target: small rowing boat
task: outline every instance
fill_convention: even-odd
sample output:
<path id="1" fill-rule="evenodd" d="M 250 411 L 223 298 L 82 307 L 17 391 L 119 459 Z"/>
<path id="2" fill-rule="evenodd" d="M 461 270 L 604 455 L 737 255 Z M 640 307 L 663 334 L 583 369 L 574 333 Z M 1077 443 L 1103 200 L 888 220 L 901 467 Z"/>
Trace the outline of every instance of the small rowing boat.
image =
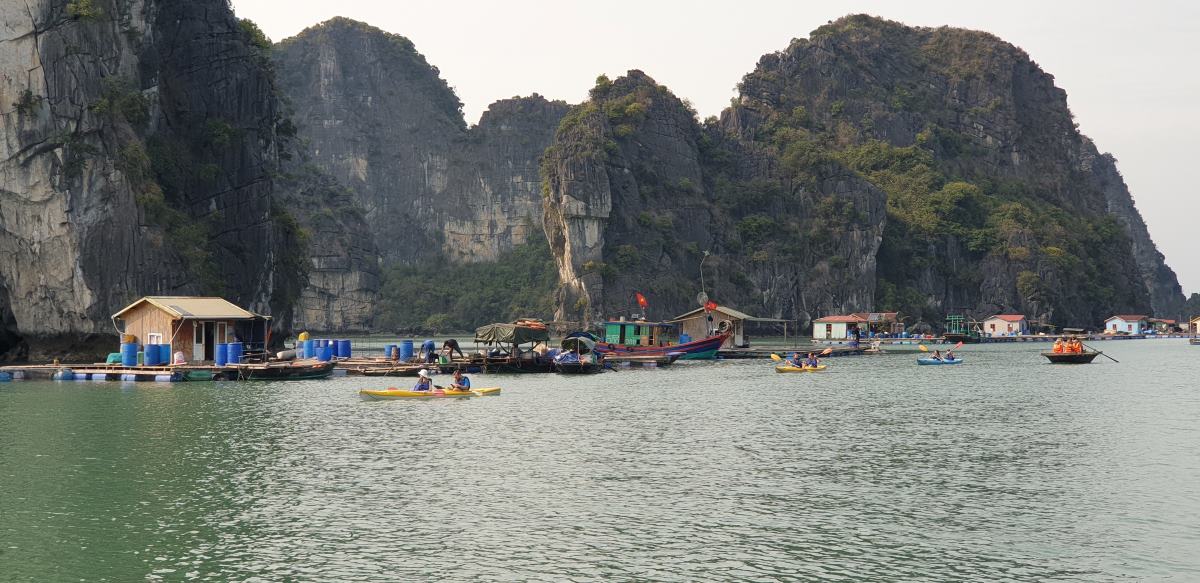
<path id="1" fill-rule="evenodd" d="M 1064 353 L 1046 352 L 1040 353 L 1052 363 L 1057 364 L 1086 364 L 1090 363 L 1103 352 L 1095 351 L 1079 353 Z"/>
<path id="2" fill-rule="evenodd" d="M 421 399 L 440 398 L 467 398 L 475 396 L 497 395 L 501 391 L 501 387 L 483 387 L 483 388 L 464 390 L 442 389 L 435 389 L 428 391 L 419 391 L 394 389 L 378 390 L 360 390 L 359 394 L 364 397 L 381 400 L 415 398 Z"/>

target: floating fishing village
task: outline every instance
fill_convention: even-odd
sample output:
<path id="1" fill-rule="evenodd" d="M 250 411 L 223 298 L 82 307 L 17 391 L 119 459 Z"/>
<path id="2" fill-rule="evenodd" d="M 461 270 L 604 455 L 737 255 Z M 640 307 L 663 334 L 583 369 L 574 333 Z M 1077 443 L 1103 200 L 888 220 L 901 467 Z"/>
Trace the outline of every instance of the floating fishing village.
<path id="1" fill-rule="evenodd" d="M 573 330 L 554 338 L 547 323 L 533 318 L 485 325 L 476 330 L 471 346 L 465 352 L 457 337 L 443 341 L 406 339 L 394 341 L 312 338 L 307 331 L 284 342 L 272 342 L 269 317 L 255 314 L 219 297 L 146 296 L 111 316 L 120 345 L 103 363 L 48 363 L 0 367 L 0 381 L 23 380 L 152 382 L 313 380 L 337 376 L 430 378 L 458 373 L 498 375 L 539 373 L 594 374 L 626 367 L 664 368 L 680 360 L 765 359 L 783 363 L 773 368 L 778 373 L 826 371 L 820 358 L 884 354 L 899 347 L 914 346 L 923 354 L 915 360 L 918 365 L 963 364 L 963 345 L 980 343 L 1053 342 L 1053 350 L 1035 352 L 1054 364 L 1086 364 L 1105 354 L 1083 343 L 1096 341 L 1189 338 L 1191 344 L 1200 344 L 1200 315 L 1182 327 L 1172 320 L 1136 315 L 1115 315 L 1104 322 L 1102 331 L 1065 330 L 1061 333 L 1033 332 L 1037 326 L 1020 314 L 998 314 L 976 322 L 959 315 L 948 316 L 943 334 L 909 334 L 897 312 L 832 315 L 813 320 L 811 341 L 807 344 L 787 340 L 787 320 L 754 317 L 718 304 L 703 294 L 701 307 L 668 321 L 649 321 L 641 317 L 602 322 L 593 330 Z M 428 385 L 425 392 L 363 387 L 362 396 L 381 398 L 400 395 L 409 397 L 474 396 L 499 393 L 499 388 L 445 393 L 446 386 Z M 777 327 L 784 335 L 764 348 L 751 346 L 746 328 L 755 325 Z M 639 292 L 635 300 L 642 311 L 649 307 L 648 299 Z"/>
<path id="2" fill-rule="evenodd" d="M 534 2 L 285 2 L 281 0 L 0 0 L 0 582 L 603 581 L 889 582 L 1200 581 L 1200 391 L 1200 272 L 1191 169 L 1200 100 L 1200 4 L 990 2 Z"/>

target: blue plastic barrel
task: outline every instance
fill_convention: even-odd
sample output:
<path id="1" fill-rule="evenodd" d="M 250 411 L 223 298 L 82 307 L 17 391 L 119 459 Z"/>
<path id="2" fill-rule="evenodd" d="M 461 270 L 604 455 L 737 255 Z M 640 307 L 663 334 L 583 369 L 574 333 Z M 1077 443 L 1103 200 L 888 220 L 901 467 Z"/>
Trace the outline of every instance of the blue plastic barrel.
<path id="1" fill-rule="evenodd" d="M 8 382 L 12 380 L 12 376 L 10 373 L 6 372 L 0 372 L 0 382 Z"/>
<path id="2" fill-rule="evenodd" d="M 128 367 L 137 366 L 138 362 L 138 345 L 135 343 L 122 343 L 120 346 L 121 360 L 121 364 Z"/>
<path id="3" fill-rule="evenodd" d="M 215 366 L 225 366 L 228 362 L 228 358 L 229 344 L 224 343 L 216 344 L 215 353 Z"/>
<path id="4" fill-rule="evenodd" d="M 316 341 L 312 339 L 304 340 L 304 349 L 305 357 L 310 359 L 316 357 Z"/>
<path id="5" fill-rule="evenodd" d="M 168 374 L 162 375 L 155 375 L 154 380 L 156 382 L 172 382 L 172 375 Z"/>
<path id="6" fill-rule="evenodd" d="M 336 349 L 337 347 L 337 358 L 351 358 L 352 349 L 350 340 L 337 340 Z"/>
<path id="7" fill-rule="evenodd" d="M 414 355 L 414 344 L 412 340 L 403 340 L 400 345 L 400 361 L 408 361 L 412 359 Z"/>
<path id="8" fill-rule="evenodd" d="M 384 356 L 389 359 L 392 357 L 393 353 L 397 348 L 397 345 L 393 344 L 387 344 L 384 348 Z"/>
<path id="9" fill-rule="evenodd" d="M 69 381 L 73 381 L 75 376 L 73 372 L 69 369 L 62 369 L 64 370 L 57 371 L 52 374 L 52 380 Z"/>
<path id="10" fill-rule="evenodd" d="M 169 345 L 161 344 L 155 344 L 150 346 L 152 346 L 154 350 L 155 360 L 156 365 L 160 366 L 169 364 L 170 360 L 170 356 Z"/>
<path id="11" fill-rule="evenodd" d="M 333 357 L 333 347 L 327 344 L 318 349 L 317 356 L 317 360 L 324 362 L 330 361 Z"/>
<path id="12" fill-rule="evenodd" d="M 688 343 L 692 341 L 692 339 L 689 334 L 681 333 L 679 337 L 679 343 L 684 344 Z"/>
<path id="13" fill-rule="evenodd" d="M 227 344 L 227 364 L 241 364 L 244 350 L 243 342 L 235 342 Z"/>
<path id="14" fill-rule="evenodd" d="M 157 349 L 155 345 L 151 344 L 147 344 L 143 346 L 143 356 L 142 363 L 146 366 L 155 366 L 157 357 Z"/>

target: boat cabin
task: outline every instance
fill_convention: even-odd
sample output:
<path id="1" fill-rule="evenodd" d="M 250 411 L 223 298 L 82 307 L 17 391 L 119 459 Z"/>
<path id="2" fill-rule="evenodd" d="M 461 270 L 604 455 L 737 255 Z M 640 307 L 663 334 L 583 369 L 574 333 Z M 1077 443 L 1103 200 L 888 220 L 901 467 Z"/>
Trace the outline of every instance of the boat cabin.
<path id="1" fill-rule="evenodd" d="M 678 341 L 678 328 L 674 323 L 666 322 L 648 322 L 644 320 L 627 321 L 626 320 L 604 322 L 604 342 L 624 346 L 665 346 Z"/>
<path id="2" fill-rule="evenodd" d="M 1148 325 L 1148 317 L 1144 315 L 1115 315 L 1105 320 L 1105 334 L 1119 334 L 1138 335 L 1143 333 Z"/>
<path id="3" fill-rule="evenodd" d="M 111 317 L 118 333 L 133 335 L 138 344 L 171 344 L 171 354 L 181 351 L 189 362 L 214 361 L 216 344 L 243 341 L 246 354 L 263 351 L 269 341 L 269 317 L 259 315 L 241 308 L 222 298 L 215 297 L 165 296 L 146 296 L 134 302 Z"/>

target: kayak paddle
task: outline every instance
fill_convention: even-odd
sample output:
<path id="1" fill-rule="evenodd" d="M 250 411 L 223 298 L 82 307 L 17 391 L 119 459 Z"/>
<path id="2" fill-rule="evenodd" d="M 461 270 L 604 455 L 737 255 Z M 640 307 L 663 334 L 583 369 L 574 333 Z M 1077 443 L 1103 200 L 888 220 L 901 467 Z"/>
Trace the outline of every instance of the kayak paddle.
<path id="1" fill-rule="evenodd" d="M 819 354 L 823 355 L 827 355 L 832 354 L 833 350 L 833 348 L 832 347 L 828 347 Z"/>
<path id="2" fill-rule="evenodd" d="M 926 346 L 922 344 L 918 344 L 918 349 L 923 352 L 927 352 L 929 351 L 927 347 Z"/>
<path id="3" fill-rule="evenodd" d="M 771 353 L 770 356 L 771 360 L 778 362 L 783 360 L 783 358 L 779 356 L 779 355 L 775 353 Z"/>

